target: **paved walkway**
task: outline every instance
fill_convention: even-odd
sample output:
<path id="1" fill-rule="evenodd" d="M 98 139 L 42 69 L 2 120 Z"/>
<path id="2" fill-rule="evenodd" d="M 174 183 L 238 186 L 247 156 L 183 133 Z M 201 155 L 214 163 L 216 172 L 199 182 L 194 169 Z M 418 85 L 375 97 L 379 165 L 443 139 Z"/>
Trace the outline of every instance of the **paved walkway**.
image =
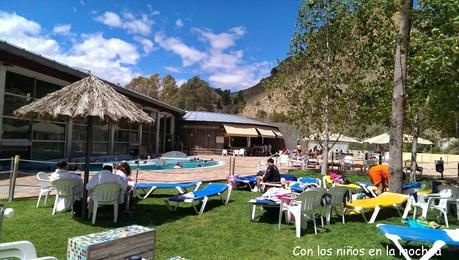
<path id="1" fill-rule="evenodd" d="M 194 157 L 213 159 L 221 162 L 221 165 L 205 168 L 183 169 L 158 171 L 140 171 L 138 177 L 138 182 L 188 182 L 200 180 L 207 181 L 218 181 L 225 180 L 229 173 L 229 162 L 230 157 L 226 156 L 225 157 L 219 156 L 202 155 Z M 37 196 L 40 190 L 38 181 L 34 173 L 23 173 L 17 178 L 15 194 L 15 198 Z M 234 173 L 243 176 L 256 174 L 259 161 L 266 161 L 267 157 L 237 157 Z M 9 184 L 8 173 L 4 176 L 0 176 L 0 199 L 4 199 L 8 197 Z M 445 164 L 445 177 L 452 178 L 457 178 L 458 174 L 457 163 Z M 424 163 L 420 165 L 424 168 L 424 175 L 429 176 L 434 176 L 439 177 L 439 174 L 435 172 L 433 163 Z M 136 177 L 136 170 L 133 168 L 132 178 Z"/>

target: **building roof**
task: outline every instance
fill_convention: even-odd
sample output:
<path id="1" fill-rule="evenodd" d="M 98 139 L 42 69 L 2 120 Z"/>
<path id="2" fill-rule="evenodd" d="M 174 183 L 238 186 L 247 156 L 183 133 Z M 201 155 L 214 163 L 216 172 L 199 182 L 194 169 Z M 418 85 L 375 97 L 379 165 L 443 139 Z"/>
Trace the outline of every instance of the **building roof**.
<path id="1" fill-rule="evenodd" d="M 187 111 L 185 115 L 180 119 L 184 121 L 207 122 L 215 122 L 222 123 L 241 124 L 250 125 L 267 126 L 272 127 L 277 129 L 277 126 L 271 125 L 267 123 L 262 122 L 232 114 L 217 113 L 213 112 L 193 111 Z"/>
<path id="2" fill-rule="evenodd" d="M 5 41 L 0 40 L 0 50 L 7 52 L 12 54 L 32 61 L 40 64 L 71 75 L 81 79 L 89 76 L 89 73 L 80 69 L 75 68 L 45 57 L 39 54 L 34 53 L 23 48 L 18 47 L 9 43 Z M 185 113 L 185 111 L 181 109 L 171 105 L 158 100 L 128 89 L 113 83 L 105 80 L 108 83 L 117 91 L 122 94 L 136 98 L 157 106 L 166 108 L 181 114 Z"/>

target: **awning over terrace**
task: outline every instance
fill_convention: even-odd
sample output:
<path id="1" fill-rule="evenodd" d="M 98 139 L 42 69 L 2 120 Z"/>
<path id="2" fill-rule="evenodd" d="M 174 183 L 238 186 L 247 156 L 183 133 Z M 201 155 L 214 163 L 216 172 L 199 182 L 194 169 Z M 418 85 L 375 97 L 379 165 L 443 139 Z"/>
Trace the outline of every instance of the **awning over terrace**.
<path id="1" fill-rule="evenodd" d="M 267 138 L 276 138 L 276 133 L 275 135 L 274 130 L 273 128 L 263 127 L 258 127 L 257 125 L 256 129 L 258 130 L 262 137 Z"/>
<path id="2" fill-rule="evenodd" d="M 253 126 L 240 125 L 228 124 L 223 124 L 223 125 L 228 136 L 245 137 L 258 137 L 258 133 L 255 127 Z"/>

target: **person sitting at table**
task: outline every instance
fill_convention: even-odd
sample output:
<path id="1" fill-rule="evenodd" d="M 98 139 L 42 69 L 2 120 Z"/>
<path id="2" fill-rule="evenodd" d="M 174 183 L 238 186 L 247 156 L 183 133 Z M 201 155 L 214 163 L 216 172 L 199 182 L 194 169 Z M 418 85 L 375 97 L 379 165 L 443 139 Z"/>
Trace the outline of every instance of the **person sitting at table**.
<path id="1" fill-rule="evenodd" d="M 131 169 L 130 165 L 126 162 L 124 162 L 122 163 L 117 165 L 117 167 L 115 167 L 115 174 L 119 176 L 127 183 L 128 183 L 128 187 L 133 187 L 134 185 L 134 181 L 130 178 L 131 174 Z"/>
<path id="2" fill-rule="evenodd" d="M 384 192 L 389 185 L 390 177 L 389 170 L 389 166 L 387 165 L 377 164 L 376 160 L 369 160 L 368 163 L 369 168 L 368 170 L 368 174 L 370 181 L 373 185 L 377 187 L 377 189 L 376 194 L 379 195 Z"/>
<path id="3" fill-rule="evenodd" d="M 282 181 L 281 180 L 279 171 L 276 165 L 274 165 L 274 160 L 271 158 L 270 157 L 267 161 L 267 169 L 265 173 L 263 174 L 259 174 L 257 177 L 257 189 L 260 190 L 260 183 L 263 182 L 270 182 L 274 183 Z"/>
<path id="4" fill-rule="evenodd" d="M 127 181 L 123 180 L 123 178 L 118 175 L 113 173 L 113 167 L 109 165 L 104 165 L 101 171 L 92 177 L 87 184 L 86 187 L 89 193 L 93 190 L 96 186 L 97 185 L 105 183 L 116 183 L 120 185 L 121 187 L 121 191 L 119 197 L 118 203 L 121 204 L 125 203 L 124 202 L 126 189 L 127 189 L 128 185 Z"/>
<path id="5" fill-rule="evenodd" d="M 54 180 L 72 179 L 77 180 L 79 184 L 75 186 L 73 191 L 74 195 L 77 199 L 82 197 L 83 187 L 83 182 L 82 178 L 73 172 L 68 171 L 68 166 L 67 162 L 63 161 L 58 161 L 56 165 L 56 171 L 51 174 L 50 178 L 51 182 L 56 181 Z M 58 211 L 62 211 L 69 210 L 71 207 L 72 201 L 68 201 L 67 199 L 63 198 L 62 198 L 57 202 L 58 204 L 56 210 Z"/>

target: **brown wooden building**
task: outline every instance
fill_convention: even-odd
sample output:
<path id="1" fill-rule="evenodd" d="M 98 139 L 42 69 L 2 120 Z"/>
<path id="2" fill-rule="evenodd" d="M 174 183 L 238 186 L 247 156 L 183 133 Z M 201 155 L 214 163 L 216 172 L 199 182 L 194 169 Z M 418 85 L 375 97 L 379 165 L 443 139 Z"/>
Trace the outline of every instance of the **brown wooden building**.
<path id="1" fill-rule="evenodd" d="M 86 144 L 86 125 L 70 121 L 66 122 L 37 120 L 24 120 L 16 118 L 12 114 L 14 110 L 32 101 L 88 76 L 88 73 L 33 53 L 0 40 L 0 158 L 8 158 L 15 155 L 19 155 L 26 159 L 44 160 L 77 157 L 83 156 Z M 136 125 L 120 122 L 116 124 L 98 121 L 94 127 L 93 156 L 120 155 L 140 153 L 144 155 L 161 153 L 173 150 L 176 142 L 176 121 L 186 112 L 180 109 L 155 99 L 148 97 L 112 83 L 108 82 L 115 90 L 129 98 L 154 119 L 156 123 L 145 125 Z"/>
<path id="2" fill-rule="evenodd" d="M 186 113 L 179 121 L 177 131 L 179 140 L 185 151 L 189 151 L 194 148 L 219 149 L 247 148 L 248 150 L 255 145 L 271 144 L 273 152 L 284 146 L 284 142 L 283 137 L 279 130 L 276 126 L 243 117 L 236 115 L 219 113 L 195 111 L 191 111 Z"/>

